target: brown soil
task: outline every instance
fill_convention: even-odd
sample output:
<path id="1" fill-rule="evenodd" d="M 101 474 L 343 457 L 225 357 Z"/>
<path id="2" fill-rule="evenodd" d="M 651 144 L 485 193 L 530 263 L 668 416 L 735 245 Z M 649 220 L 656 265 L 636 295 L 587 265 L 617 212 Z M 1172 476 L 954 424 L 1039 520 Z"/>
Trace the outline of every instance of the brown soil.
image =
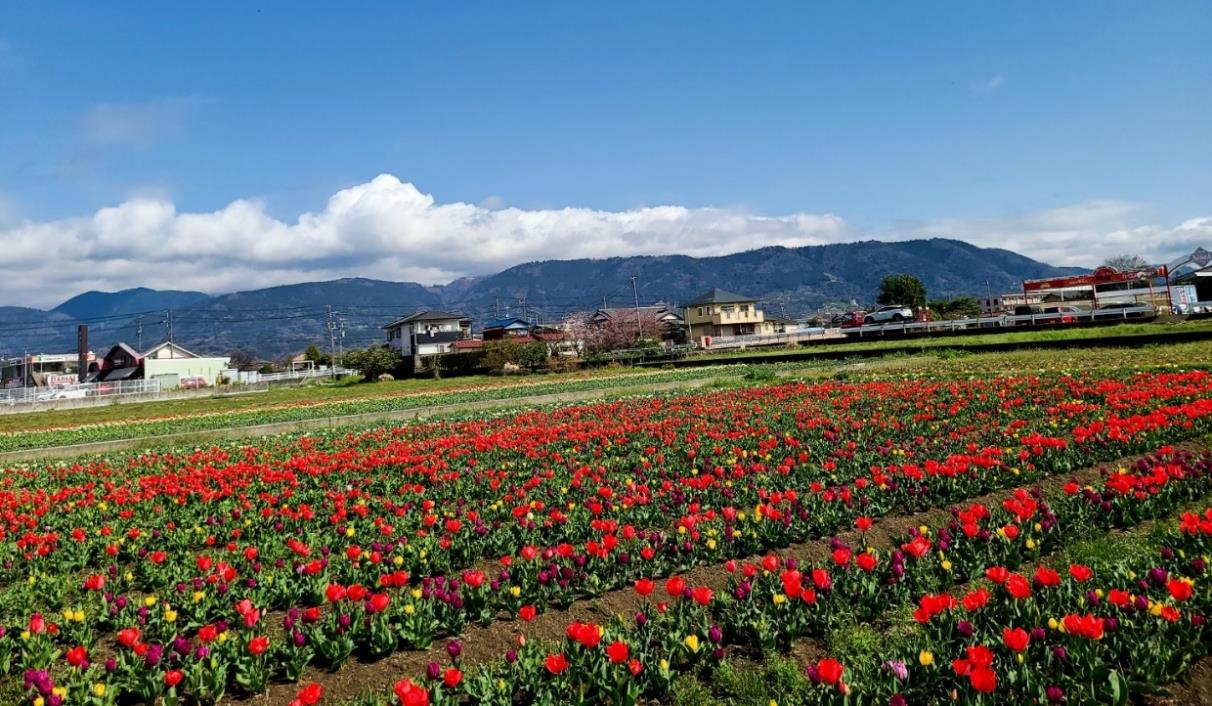
<path id="1" fill-rule="evenodd" d="M 418 680 L 429 662 L 450 663 L 445 647 L 452 639 L 439 640 L 428 650 L 400 651 L 374 662 L 352 658 L 335 673 L 308 667 L 298 684 L 271 684 L 265 694 L 251 697 L 226 697 L 219 706 L 259 705 L 286 706 L 304 683 L 317 682 L 325 688 L 325 702 L 337 703 L 370 691 L 386 692 L 397 679 L 408 677 Z M 559 640 L 568 623 L 576 621 L 606 622 L 617 615 L 632 616 L 644 606 L 644 600 L 630 588 L 609 591 L 597 597 L 578 600 L 565 610 L 552 609 L 525 623 L 515 620 L 498 620 L 486 627 L 472 626 L 456 638 L 462 645 L 461 662 L 466 666 L 501 658 L 522 634 L 528 640 Z M 893 538 L 901 538 L 907 529 L 925 524 L 936 526 L 950 517 L 949 506 L 916 513 L 876 519 L 864 538 L 868 543 L 882 549 L 891 547 Z M 1057 490 L 1072 479 L 1084 485 L 1098 479 L 1100 468 L 1115 466 L 1114 462 L 1051 477 L 1019 487 L 1038 488 L 1047 493 Z M 781 555 L 793 557 L 802 563 L 825 561 L 830 555 L 829 538 L 808 541 L 778 550 Z M 697 567 L 682 574 L 691 585 L 706 585 L 718 591 L 726 587 L 729 575 L 723 563 Z M 792 655 L 805 661 L 823 654 L 823 645 L 814 639 L 804 638 L 793 646 Z M 1212 693 L 1212 663 L 1206 660 L 1200 673 L 1192 672 L 1192 683 L 1205 699 Z M 963 504 L 999 502 L 1014 490 L 1004 489 L 966 500 Z M 1197 704 L 1212 706 L 1212 701 L 1160 701 L 1150 706 Z M 853 530 L 837 534 L 842 541 L 852 544 L 860 538 L 860 533 Z M 1206 447 L 1196 441 L 1172 445 L 1179 449 L 1200 450 Z M 1125 462 L 1139 457 L 1134 455 L 1120 460 Z"/>
<path id="2" fill-rule="evenodd" d="M 1169 696 L 1152 696 L 1141 699 L 1140 702 L 1146 706 L 1212 706 L 1212 657 L 1206 657 L 1191 668 L 1183 682 L 1170 685 L 1167 689 Z"/>

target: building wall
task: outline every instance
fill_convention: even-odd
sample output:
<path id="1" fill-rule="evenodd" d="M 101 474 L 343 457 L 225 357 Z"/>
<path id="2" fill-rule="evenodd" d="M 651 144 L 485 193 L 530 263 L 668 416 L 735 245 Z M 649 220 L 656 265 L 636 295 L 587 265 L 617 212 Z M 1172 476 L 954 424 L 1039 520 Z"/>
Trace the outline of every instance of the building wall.
<path id="1" fill-rule="evenodd" d="M 148 380 L 159 379 L 162 384 L 162 389 L 170 389 L 177 386 L 172 381 L 172 375 L 177 375 L 177 381 L 186 377 L 201 377 L 205 379 L 207 385 L 214 385 L 224 370 L 229 368 L 230 359 L 225 357 L 199 357 L 197 358 L 151 359 L 144 359 L 144 378 Z"/>
<path id="2" fill-rule="evenodd" d="M 726 336 L 773 333 L 773 327 L 765 322 L 764 312 L 756 307 L 756 301 L 725 304 L 714 304 L 686 307 L 684 318 L 690 327 L 691 337 L 695 339 L 705 336 Z"/>

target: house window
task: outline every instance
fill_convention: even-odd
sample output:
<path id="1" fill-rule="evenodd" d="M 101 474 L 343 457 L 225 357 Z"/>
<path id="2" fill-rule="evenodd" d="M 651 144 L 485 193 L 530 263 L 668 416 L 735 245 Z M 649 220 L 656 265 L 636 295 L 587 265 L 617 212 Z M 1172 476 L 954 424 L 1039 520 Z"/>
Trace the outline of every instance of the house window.
<path id="1" fill-rule="evenodd" d="M 747 313 L 749 310 L 749 306 L 746 304 L 741 304 L 740 307 L 740 311 L 743 313 Z"/>
<path id="2" fill-rule="evenodd" d="M 698 307 L 697 311 L 697 315 L 701 317 L 702 316 L 704 316 L 704 308 L 702 307 Z"/>

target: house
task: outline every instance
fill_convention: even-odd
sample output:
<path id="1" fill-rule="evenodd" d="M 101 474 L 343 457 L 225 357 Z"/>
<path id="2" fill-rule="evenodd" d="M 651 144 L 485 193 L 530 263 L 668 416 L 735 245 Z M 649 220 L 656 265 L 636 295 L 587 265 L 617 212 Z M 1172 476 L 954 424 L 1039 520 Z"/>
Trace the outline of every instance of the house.
<path id="1" fill-rule="evenodd" d="M 609 308 L 597 309 L 588 319 L 590 326 L 601 327 L 616 324 L 625 327 L 639 327 L 638 321 L 655 321 L 660 326 L 662 342 L 673 344 L 685 343 L 687 339 L 686 322 L 672 307 L 661 304 L 649 306 Z"/>
<path id="2" fill-rule="evenodd" d="M 159 380 L 161 390 L 182 387 L 191 388 L 214 385 L 230 366 L 230 357 L 202 356 L 172 342 L 164 342 L 140 354 L 127 344 L 119 342 L 98 361 L 85 382 L 117 382 L 127 380 Z"/>
<path id="3" fill-rule="evenodd" d="M 526 320 L 516 317 L 507 317 L 509 318 L 498 319 L 485 324 L 482 333 L 483 340 L 487 341 L 530 336 L 536 327 Z"/>
<path id="4" fill-rule="evenodd" d="M 416 358 L 436 355 L 454 350 L 453 344 L 458 341 L 470 338 L 472 319 L 459 313 L 430 310 L 423 310 L 398 319 L 383 327 L 387 334 L 387 346 L 404 356 Z"/>
<path id="5" fill-rule="evenodd" d="M 699 340 L 705 337 L 723 337 L 753 335 L 764 335 L 774 333 L 774 326 L 765 319 L 764 312 L 758 309 L 754 298 L 720 289 L 714 288 L 696 297 L 684 307 L 684 317 L 692 339 Z"/>
<path id="6" fill-rule="evenodd" d="M 6 388 L 15 387 L 57 387 L 78 383 L 79 353 L 43 354 L 39 353 L 4 359 L 0 359 L 0 387 Z M 86 359 L 90 365 L 95 359 L 93 353 L 87 352 Z"/>
<path id="7" fill-rule="evenodd" d="M 147 380 L 160 380 L 161 389 L 171 389 L 179 387 L 198 387 L 215 385 L 230 367 L 230 358 L 225 356 L 205 356 L 194 353 L 173 342 L 164 342 L 150 349 L 142 354 L 143 378 Z"/>
<path id="8" fill-rule="evenodd" d="M 127 344 L 120 342 L 112 347 L 96 364 L 95 368 L 84 381 L 86 382 L 104 382 L 143 378 L 142 355 Z"/>
<path id="9" fill-rule="evenodd" d="M 766 319 L 766 323 L 770 325 L 770 332 L 776 334 L 796 333 L 799 328 L 799 322 L 795 320 L 779 316 L 772 316 Z"/>
<path id="10" fill-rule="evenodd" d="M 511 317 L 488 322 L 482 332 L 482 340 L 476 342 L 476 348 L 482 347 L 495 341 L 508 341 L 521 344 L 539 342 L 547 345 L 550 355 L 569 354 L 568 338 L 565 332 L 556 327 L 536 325 L 518 317 Z M 465 348 L 473 348 L 470 344 Z"/>

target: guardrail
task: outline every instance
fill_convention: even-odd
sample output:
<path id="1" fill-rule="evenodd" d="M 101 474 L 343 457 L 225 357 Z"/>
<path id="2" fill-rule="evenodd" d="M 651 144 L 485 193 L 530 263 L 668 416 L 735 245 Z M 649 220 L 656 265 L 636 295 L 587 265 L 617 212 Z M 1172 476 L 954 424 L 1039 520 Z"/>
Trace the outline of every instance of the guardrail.
<path id="1" fill-rule="evenodd" d="M 1069 312 L 1062 312 L 1022 315 L 1005 315 L 926 322 L 891 322 L 850 327 L 840 329 L 848 336 L 881 335 L 892 333 L 922 333 L 949 332 L 982 328 L 1013 328 L 1019 326 L 1032 326 L 1141 320 L 1156 317 L 1156 310 L 1149 306 L 1140 306 Z"/>
<path id="2" fill-rule="evenodd" d="M 242 383 L 279 382 L 289 380 L 296 380 L 313 378 L 328 377 L 339 375 L 354 374 L 355 370 L 344 367 L 321 367 L 295 371 L 289 371 L 277 373 L 260 373 L 256 371 L 246 371 L 238 373 L 238 381 Z"/>
<path id="3" fill-rule="evenodd" d="M 709 349 L 713 350 L 740 347 L 789 345 L 818 340 L 838 339 L 842 337 L 837 329 L 815 328 L 806 329 L 775 334 L 754 334 L 734 336 L 712 336 Z"/>

